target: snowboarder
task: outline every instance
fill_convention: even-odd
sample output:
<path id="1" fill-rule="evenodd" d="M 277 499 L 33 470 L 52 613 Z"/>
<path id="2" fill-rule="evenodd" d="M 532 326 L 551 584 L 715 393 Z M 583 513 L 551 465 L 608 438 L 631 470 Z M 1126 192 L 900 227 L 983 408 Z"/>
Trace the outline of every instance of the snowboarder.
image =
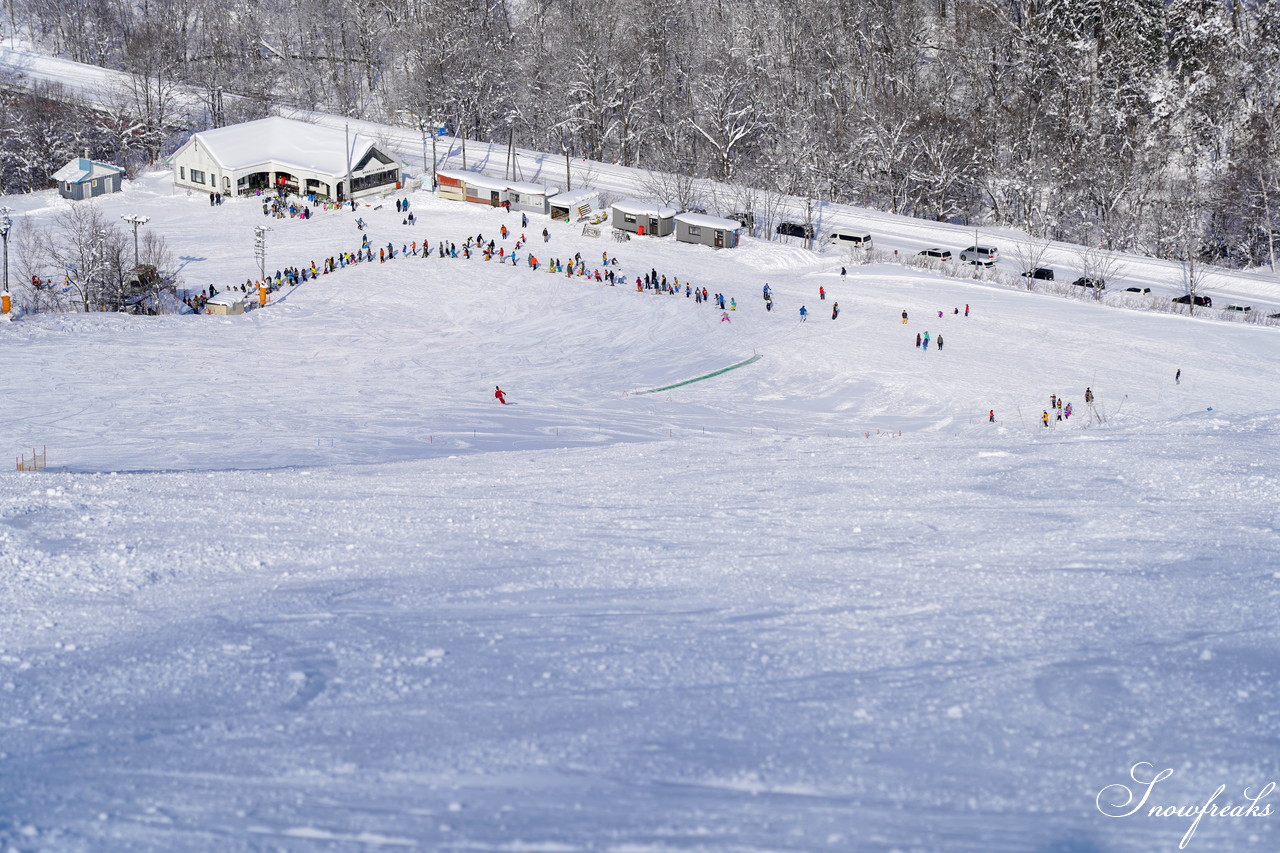
<path id="1" fill-rule="evenodd" d="M 923 350 L 927 351 L 930 340 L 930 335 L 928 331 L 923 332 Z"/>
<path id="2" fill-rule="evenodd" d="M 766 310 L 771 312 L 773 305 L 773 301 L 771 296 L 765 299 Z"/>
<path id="3" fill-rule="evenodd" d="M 820 300 L 825 300 L 825 294 L 826 296 L 825 288 L 821 285 L 819 289 Z"/>
<path id="4" fill-rule="evenodd" d="M 1175 384 L 1180 384 L 1180 378 L 1181 372 L 1179 367 L 1175 374 Z"/>
<path id="5" fill-rule="evenodd" d="M 832 320 L 837 319 L 839 312 L 839 307 L 838 302 L 833 303 L 832 316 L 831 315 Z"/>
<path id="6" fill-rule="evenodd" d="M 545 227 L 542 232 L 542 235 L 544 239 L 544 243 L 549 241 L 549 232 Z"/>
<path id="7" fill-rule="evenodd" d="M 841 276 L 844 277 L 847 275 L 847 270 L 846 268 L 842 266 L 841 271 Z"/>
<path id="8" fill-rule="evenodd" d="M 970 308 L 968 304 L 966 304 L 964 314 L 965 318 L 969 316 Z"/>
<path id="9" fill-rule="evenodd" d="M 989 423 L 994 423 L 995 421 L 994 414 L 994 410 L 992 409 L 993 410 L 989 410 Z"/>
<path id="10" fill-rule="evenodd" d="M 499 386 L 495 386 L 494 397 L 502 404 L 506 405 L 505 394 Z"/>
<path id="11" fill-rule="evenodd" d="M 1091 404 L 1094 399 L 1093 394 L 1091 388 L 1087 387 L 1085 394 L 1085 400 L 1086 404 Z"/>
<path id="12" fill-rule="evenodd" d="M 808 313 L 806 307 L 802 305 L 799 310 L 800 317 L 802 322 L 806 322 Z"/>
<path id="13" fill-rule="evenodd" d="M 730 298 L 730 310 L 736 311 L 736 298 Z"/>
<path id="14" fill-rule="evenodd" d="M 920 333 L 917 333 L 916 342 L 916 347 L 919 348 L 921 347 L 921 341 L 922 341 Z"/>
<path id="15" fill-rule="evenodd" d="M 902 320 L 902 324 L 908 324 L 908 312 L 904 309 L 901 314 Z"/>
<path id="16" fill-rule="evenodd" d="M 521 220 L 521 225 L 522 229 L 528 228 L 528 219 L 526 214 L 522 213 Z"/>

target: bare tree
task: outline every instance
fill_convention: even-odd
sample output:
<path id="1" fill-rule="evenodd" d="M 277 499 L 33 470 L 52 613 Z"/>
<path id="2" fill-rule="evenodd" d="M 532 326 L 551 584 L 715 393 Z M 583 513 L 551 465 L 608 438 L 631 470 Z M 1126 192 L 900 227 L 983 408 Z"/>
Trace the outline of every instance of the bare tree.
<path id="1" fill-rule="evenodd" d="M 1033 271 L 1042 267 L 1044 257 L 1050 245 L 1049 241 L 1043 240 L 1030 239 L 1025 241 L 1020 240 L 1012 244 L 1010 254 L 1017 262 L 1028 290 L 1034 290 L 1036 280 Z"/>
<path id="2" fill-rule="evenodd" d="M 663 204 L 676 206 L 683 210 L 702 206 L 704 196 L 701 183 L 688 174 L 648 171 L 639 184 L 648 193 L 659 199 Z"/>
<path id="3" fill-rule="evenodd" d="M 62 277 L 65 284 L 73 292 L 83 311 L 118 309 L 123 301 L 125 277 L 131 255 L 125 233 L 106 217 L 96 205 L 81 202 L 74 204 L 54 217 L 54 228 L 41 232 L 41 251 L 47 262 Z"/>
<path id="4" fill-rule="evenodd" d="M 1110 252 L 1098 249 L 1083 248 L 1078 251 L 1076 264 L 1082 278 L 1091 280 L 1097 284 L 1090 289 L 1094 300 L 1099 302 L 1102 298 L 1105 284 L 1109 281 L 1113 282 L 1125 273 L 1126 265 L 1121 262 Z"/>

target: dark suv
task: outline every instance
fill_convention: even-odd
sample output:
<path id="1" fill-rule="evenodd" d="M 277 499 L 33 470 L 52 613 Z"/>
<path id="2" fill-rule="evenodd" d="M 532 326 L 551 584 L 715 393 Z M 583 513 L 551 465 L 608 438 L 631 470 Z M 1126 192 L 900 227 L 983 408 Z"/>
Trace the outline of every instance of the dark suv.
<path id="1" fill-rule="evenodd" d="M 1054 270 L 1050 268 L 1040 267 L 1036 267 L 1021 274 L 1024 277 L 1039 280 L 1053 281 L 1055 277 Z"/>
<path id="2" fill-rule="evenodd" d="M 1194 298 L 1194 305 L 1202 307 L 1212 307 L 1211 297 L 1198 295 L 1193 297 L 1189 294 L 1173 298 L 1173 302 L 1179 304 L 1192 304 Z"/>
<path id="3" fill-rule="evenodd" d="M 1105 289 L 1105 280 L 1099 278 L 1081 277 L 1072 282 L 1073 285 L 1101 290 Z"/>
<path id="4" fill-rule="evenodd" d="M 813 229 L 810 225 L 787 222 L 780 222 L 776 228 L 776 233 L 782 236 L 788 236 L 809 239 L 813 237 Z"/>

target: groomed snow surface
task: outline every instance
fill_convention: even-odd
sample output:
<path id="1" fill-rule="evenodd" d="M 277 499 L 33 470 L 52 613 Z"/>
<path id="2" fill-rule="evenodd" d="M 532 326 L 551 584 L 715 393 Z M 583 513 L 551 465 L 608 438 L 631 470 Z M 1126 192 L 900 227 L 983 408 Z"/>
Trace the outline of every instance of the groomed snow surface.
<path id="1" fill-rule="evenodd" d="M 749 240 L 730 252 L 648 238 L 619 243 L 580 236 L 582 229 L 531 217 L 528 246 L 542 259 L 617 255 L 629 285 L 610 286 L 495 261 L 409 257 L 336 271 L 244 316 L 28 315 L 0 326 L 0 444 L 13 455 L 48 446 L 48 470 L 0 475 L 0 850 L 25 851 L 760 851 L 1028 851 L 1064 853 L 1177 850 L 1194 818 L 1149 816 L 1153 806 L 1233 805 L 1280 779 L 1279 329 L 1126 310 L 883 266 L 839 268 L 848 258 Z M 253 226 L 269 223 L 270 268 L 298 265 L 360 245 L 351 212 L 267 222 L 257 202 L 174 195 L 162 174 L 99 202 L 110 216 L 143 213 L 182 259 L 190 286 L 238 284 L 253 274 Z M 373 246 L 497 236 L 520 216 L 413 194 L 414 228 L 391 205 L 361 209 Z M 1276 851 L 1280 815 L 1204 816 L 1185 849 Z M 730 320 L 689 298 L 635 291 L 634 278 L 651 268 L 737 299 Z M 16 199 L 15 232 L 68 204 L 48 193 Z M 1127 812 L 1119 786 L 1169 768 L 1139 813 Z M 1074 404 L 1070 421 L 1038 425 L 1052 393 Z M 759 361 L 667 391 L 640 393 L 711 373 L 760 354 Z M 1086 385 L 1096 393 L 1100 425 L 1083 402 Z"/>

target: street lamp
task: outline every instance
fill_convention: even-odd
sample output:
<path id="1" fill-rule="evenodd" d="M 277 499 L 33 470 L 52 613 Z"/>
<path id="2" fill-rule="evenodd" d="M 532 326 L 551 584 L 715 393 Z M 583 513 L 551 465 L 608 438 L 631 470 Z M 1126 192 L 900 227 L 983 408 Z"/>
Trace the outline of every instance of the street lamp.
<path id="1" fill-rule="evenodd" d="M 139 261 L 138 226 L 145 224 L 149 221 L 149 217 L 133 214 L 121 216 L 124 221 L 129 222 L 133 227 L 133 231 L 135 250 L 135 269 L 139 266 Z"/>
<path id="2" fill-rule="evenodd" d="M 10 208 L 4 206 L 0 211 L 0 236 L 3 240 L 3 292 L 0 296 L 1 308 L 0 312 L 7 315 L 10 311 L 11 303 L 8 280 L 8 237 L 12 224 L 11 218 L 9 216 Z"/>

